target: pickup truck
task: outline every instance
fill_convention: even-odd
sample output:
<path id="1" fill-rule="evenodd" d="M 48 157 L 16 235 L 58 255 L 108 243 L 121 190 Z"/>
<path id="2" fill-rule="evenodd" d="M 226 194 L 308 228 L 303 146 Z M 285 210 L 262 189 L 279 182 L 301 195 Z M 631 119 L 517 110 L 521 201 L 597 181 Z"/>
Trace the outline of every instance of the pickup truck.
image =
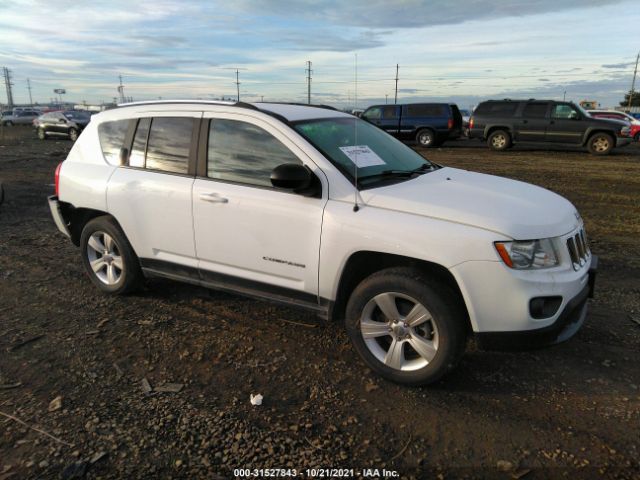
<path id="1" fill-rule="evenodd" d="M 415 141 L 422 147 L 432 147 L 440 145 L 447 140 L 461 136 L 463 120 L 457 105 L 444 103 L 413 103 L 401 105 L 373 105 L 363 112 L 361 118 L 377 126 L 398 139 L 405 141 Z"/>

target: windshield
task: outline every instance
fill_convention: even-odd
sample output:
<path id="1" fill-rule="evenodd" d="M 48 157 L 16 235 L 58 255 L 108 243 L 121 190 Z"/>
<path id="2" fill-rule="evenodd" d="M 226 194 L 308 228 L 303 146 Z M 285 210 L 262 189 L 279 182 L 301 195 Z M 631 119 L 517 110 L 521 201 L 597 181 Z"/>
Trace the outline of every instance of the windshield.
<path id="1" fill-rule="evenodd" d="M 314 145 L 319 150 L 348 178 L 353 182 L 357 168 L 358 187 L 366 188 L 382 182 L 407 180 L 414 175 L 438 168 L 410 148 L 373 125 L 354 117 L 311 120 L 294 123 L 295 129 Z"/>

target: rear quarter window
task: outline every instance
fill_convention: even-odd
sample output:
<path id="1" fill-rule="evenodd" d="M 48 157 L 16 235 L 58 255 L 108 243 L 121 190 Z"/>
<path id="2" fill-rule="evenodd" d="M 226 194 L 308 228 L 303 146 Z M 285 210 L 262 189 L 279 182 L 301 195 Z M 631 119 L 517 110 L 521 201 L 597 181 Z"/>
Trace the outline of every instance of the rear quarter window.
<path id="1" fill-rule="evenodd" d="M 129 124 L 129 120 L 119 120 L 117 121 L 110 121 L 101 123 L 98 127 L 98 134 L 103 155 L 108 163 L 114 165 L 120 165 L 120 154 L 124 144 L 125 138 Z"/>
<path id="2" fill-rule="evenodd" d="M 517 110 L 518 104 L 517 102 L 492 102 L 480 104 L 474 112 L 475 116 L 499 117 L 504 116 L 513 116 Z"/>
<path id="3" fill-rule="evenodd" d="M 448 112 L 446 110 L 444 105 L 428 104 L 418 104 L 414 105 L 406 105 L 405 116 L 410 117 L 437 117 L 448 116 Z"/>

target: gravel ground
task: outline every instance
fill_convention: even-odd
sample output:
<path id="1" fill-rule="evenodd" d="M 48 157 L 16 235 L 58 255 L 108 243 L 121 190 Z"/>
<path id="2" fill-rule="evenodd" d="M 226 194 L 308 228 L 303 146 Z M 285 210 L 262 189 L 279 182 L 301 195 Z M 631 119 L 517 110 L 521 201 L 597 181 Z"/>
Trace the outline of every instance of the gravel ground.
<path id="1" fill-rule="evenodd" d="M 234 478 L 234 468 L 289 468 L 304 472 L 307 467 L 377 468 L 397 471 L 402 478 L 640 478 L 640 145 L 634 145 L 603 159 L 572 149 L 535 150 L 521 147 L 499 155 L 466 140 L 422 153 L 439 163 L 535 182 L 570 198 L 583 214 L 594 252 L 602 256 L 597 291 L 586 325 L 570 342 L 551 348 L 525 352 L 486 352 L 472 343 L 456 372 L 430 388 L 405 388 L 380 380 L 356 358 L 341 325 L 325 323 L 299 311 L 168 281 L 153 281 L 139 294 L 117 298 L 103 296 L 92 287 L 82 269 L 78 251 L 54 227 L 44 198 L 52 191 L 53 170 L 70 149 L 70 141 L 38 141 L 29 129 L 15 128 L 0 141 L 0 180 L 5 184 L 7 200 L 0 208 L 0 480 L 30 478 Z M 257 392 L 265 396 L 262 406 L 252 406 L 248 398 Z"/>

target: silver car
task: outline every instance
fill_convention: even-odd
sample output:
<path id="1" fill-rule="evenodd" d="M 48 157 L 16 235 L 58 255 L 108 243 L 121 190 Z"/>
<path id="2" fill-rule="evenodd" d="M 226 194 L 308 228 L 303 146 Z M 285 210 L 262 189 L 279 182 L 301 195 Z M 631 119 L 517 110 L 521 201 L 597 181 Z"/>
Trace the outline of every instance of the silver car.
<path id="1" fill-rule="evenodd" d="M 3 116 L 1 121 L 3 125 L 7 126 L 18 125 L 31 125 L 36 118 L 41 114 L 34 110 L 24 110 L 22 111 L 17 111 L 10 115 Z"/>

